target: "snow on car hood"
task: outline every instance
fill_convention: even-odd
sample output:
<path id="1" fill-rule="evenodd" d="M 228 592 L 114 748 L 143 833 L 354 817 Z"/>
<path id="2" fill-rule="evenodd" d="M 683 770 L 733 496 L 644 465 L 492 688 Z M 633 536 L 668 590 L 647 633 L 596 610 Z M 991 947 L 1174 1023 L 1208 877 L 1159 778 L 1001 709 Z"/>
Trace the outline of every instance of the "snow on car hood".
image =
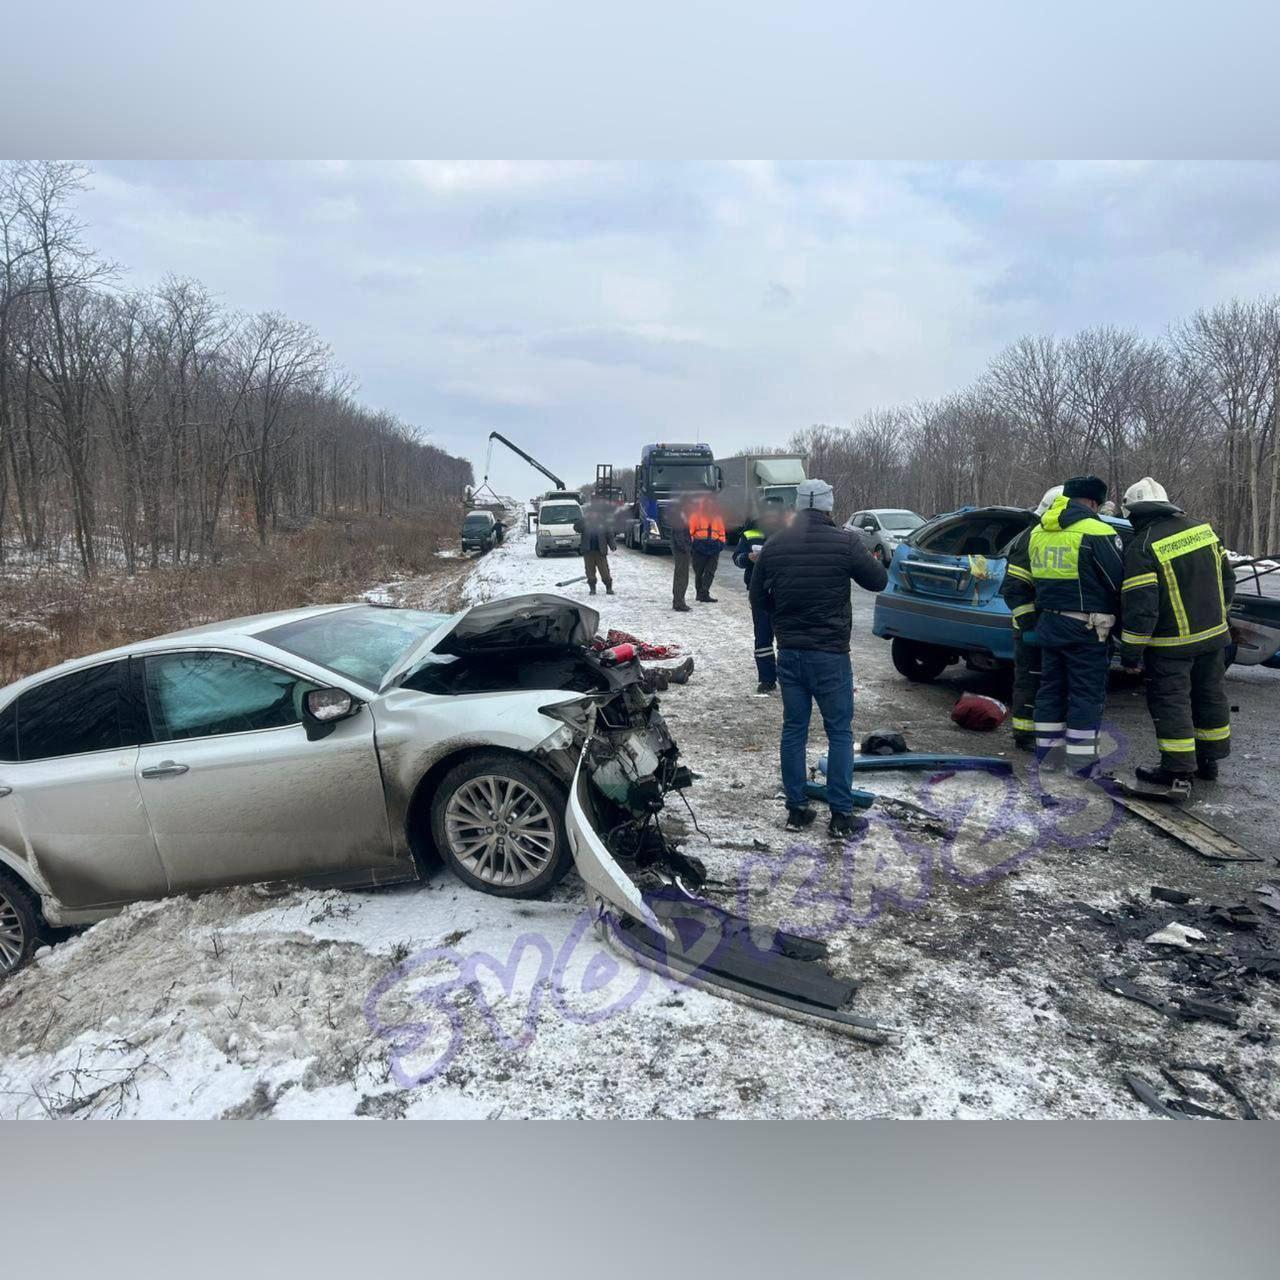
<path id="1" fill-rule="evenodd" d="M 421 644 L 406 654 L 387 672 L 382 685 L 384 689 L 395 684 L 430 653 L 454 656 L 494 654 L 524 650 L 559 650 L 586 647 L 598 631 L 599 612 L 567 598 L 547 593 L 531 593 L 478 604 L 460 613 L 426 637 Z"/>

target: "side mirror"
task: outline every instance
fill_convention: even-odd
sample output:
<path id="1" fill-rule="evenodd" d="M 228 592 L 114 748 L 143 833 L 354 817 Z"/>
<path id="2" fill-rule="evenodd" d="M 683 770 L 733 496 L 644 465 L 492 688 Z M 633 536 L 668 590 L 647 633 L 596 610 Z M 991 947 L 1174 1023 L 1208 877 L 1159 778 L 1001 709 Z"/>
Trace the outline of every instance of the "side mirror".
<path id="1" fill-rule="evenodd" d="M 340 721 L 354 716 L 364 705 L 352 695 L 343 690 L 330 687 L 309 690 L 302 699 L 302 718 L 308 741 L 315 741 L 328 736 Z"/>
<path id="2" fill-rule="evenodd" d="M 717 464 L 713 466 L 716 483 L 716 491 L 722 490 L 724 486 L 723 477 L 723 470 L 721 466 Z"/>

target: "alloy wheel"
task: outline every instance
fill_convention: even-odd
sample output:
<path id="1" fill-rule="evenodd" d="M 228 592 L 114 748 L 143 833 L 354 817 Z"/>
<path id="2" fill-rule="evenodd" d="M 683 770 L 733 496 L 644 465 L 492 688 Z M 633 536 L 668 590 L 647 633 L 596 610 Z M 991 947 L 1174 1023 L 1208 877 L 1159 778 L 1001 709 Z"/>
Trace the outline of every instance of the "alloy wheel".
<path id="1" fill-rule="evenodd" d="M 546 870 L 556 851 L 556 833 L 550 813 L 537 794 L 518 780 L 498 775 L 481 775 L 462 784 L 451 796 L 445 810 L 445 832 L 451 853 L 468 872 L 489 884 L 505 887 L 520 887 L 531 883 Z"/>
<path id="2" fill-rule="evenodd" d="M 26 939 L 21 919 L 13 902 L 0 889 L 0 973 L 7 972 L 16 967 L 22 955 Z"/>

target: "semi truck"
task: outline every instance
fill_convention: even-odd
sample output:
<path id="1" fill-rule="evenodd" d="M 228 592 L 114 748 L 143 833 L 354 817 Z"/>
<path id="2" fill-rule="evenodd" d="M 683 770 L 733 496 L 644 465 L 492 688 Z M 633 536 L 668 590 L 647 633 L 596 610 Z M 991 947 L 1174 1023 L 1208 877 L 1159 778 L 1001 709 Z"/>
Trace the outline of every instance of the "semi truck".
<path id="1" fill-rule="evenodd" d="M 688 494 L 718 493 L 722 479 L 711 448 L 708 444 L 656 443 L 644 445 L 634 475 L 634 501 L 630 518 L 626 528 L 626 544 L 647 553 L 671 549 L 671 523 L 674 512 Z"/>
<path id="2" fill-rule="evenodd" d="M 798 485 L 806 479 L 805 460 L 802 456 L 786 454 L 748 454 L 720 460 L 717 464 L 722 475 L 722 490 L 718 498 L 730 543 L 735 542 L 742 531 L 761 518 L 764 512 L 772 506 L 788 510 L 795 508 Z"/>

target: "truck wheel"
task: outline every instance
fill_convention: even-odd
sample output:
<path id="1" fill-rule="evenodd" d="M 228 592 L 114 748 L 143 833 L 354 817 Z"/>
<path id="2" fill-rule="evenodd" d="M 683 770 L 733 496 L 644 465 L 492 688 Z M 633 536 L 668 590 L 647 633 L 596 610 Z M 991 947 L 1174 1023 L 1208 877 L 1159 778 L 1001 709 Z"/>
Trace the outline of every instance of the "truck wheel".
<path id="1" fill-rule="evenodd" d="M 893 638 L 891 646 L 891 654 L 893 665 L 898 672 L 914 682 L 929 682 L 937 678 L 951 662 L 951 657 L 947 652 L 936 647 L 900 638 Z"/>
<path id="2" fill-rule="evenodd" d="M 34 896 L 16 876 L 0 868 L 0 978 L 15 973 L 29 961 L 38 943 L 40 917 Z"/>
<path id="3" fill-rule="evenodd" d="M 448 771 L 436 789 L 431 806 L 431 834 L 440 857 L 468 887 L 499 896 L 528 898 L 539 896 L 560 880 L 573 864 L 563 817 L 568 798 L 564 786 L 545 770 L 514 755 L 498 751 L 481 751 L 469 756 Z"/>

